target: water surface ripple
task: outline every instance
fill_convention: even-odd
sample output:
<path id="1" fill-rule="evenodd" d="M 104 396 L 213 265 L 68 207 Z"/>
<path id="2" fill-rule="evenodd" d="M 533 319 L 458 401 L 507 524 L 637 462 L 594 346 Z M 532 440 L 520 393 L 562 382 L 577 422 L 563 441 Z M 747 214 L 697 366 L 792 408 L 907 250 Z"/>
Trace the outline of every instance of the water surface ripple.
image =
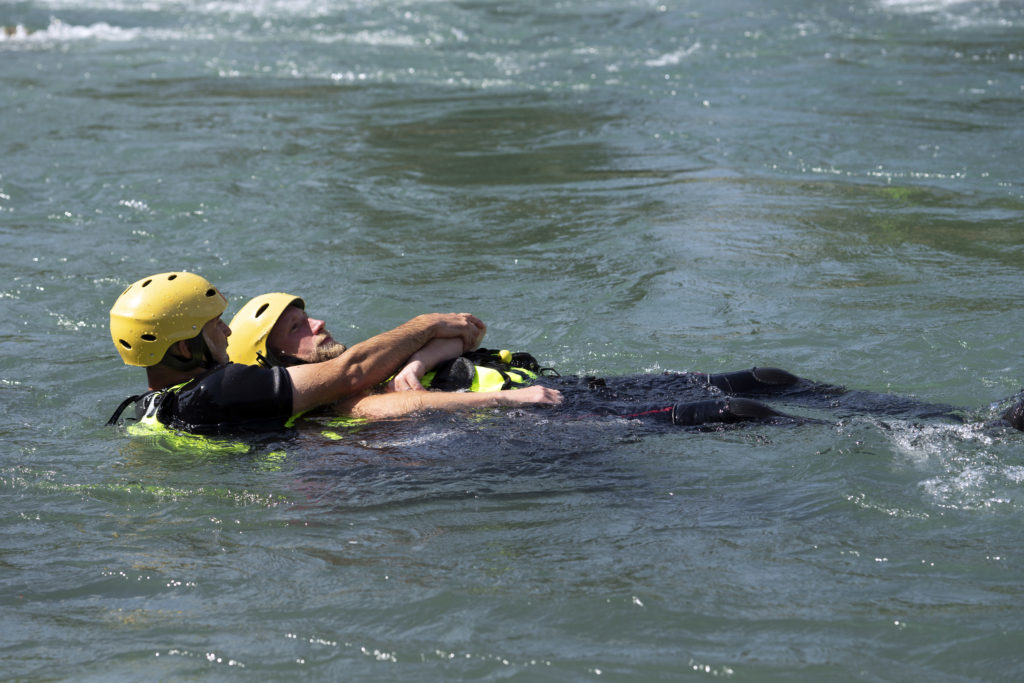
<path id="1" fill-rule="evenodd" d="M 1024 265 L 1024 187 L 1020 171 L 1024 93 L 1024 7 L 1005 0 L 855 0 L 844 4 L 772 0 L 383 1 L 378 0 L 25 0 L 0 4 L 0 414 L 0 579 L 2 672 L 11 679 L 234 679 L 238 672 L 266 680 L 851 680 L 1018 681 L 1024 674 L 1022 437 L 994 419 L 1021 388 L 1017 302 Z M 820 422 L 711 431 L 653 431 L 631 422 L 503 411 L 481 416 L 437 416 L 329 430 L 322 424 L 255 443 L 247 455 L 138 439 L 101 426 L 120 399 L 141 389 L 142 374 L 119 365 L 106 332 L 109 306 L 130 281 L 172 268 L 198 271 L 223 287 L 232 314 L 248 297 L 270 289 L 300 292 L 340 339 L 353 343 L 425 311 L 471 310 L 488 322 L 490 344 L 530 351 L 565 374 L 599 375 L 777 365 L 819 380 L 961 407 L 964 422 L 786 404 Z"/>

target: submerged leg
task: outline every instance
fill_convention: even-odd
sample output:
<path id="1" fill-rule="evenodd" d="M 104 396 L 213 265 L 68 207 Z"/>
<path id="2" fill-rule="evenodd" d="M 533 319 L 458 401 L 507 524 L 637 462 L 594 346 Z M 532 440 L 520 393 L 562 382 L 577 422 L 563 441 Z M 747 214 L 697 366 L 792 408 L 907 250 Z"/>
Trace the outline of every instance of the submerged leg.
<path id="1" fill-rule="evenodd" d="M 708 384 L 716 387 L 727 394 L 768 394 L 782 391 L 796 384 L 799 378 L 785 370 L 772 367 L 755 367 L 748 370 L 726 373 L 710 374 L 706 375 Z"/>
<path id="2" fill-rule="evenodd" d="M 672 407 L 671 420 L 673 424 L 683 426 L 694 426 L 709 423 L 732 423 L 748 420 L 755 420 L 776 417 L 789 417 L 758 401 L 750 399 L 729 397 L 725 399 L 718 399 L 676 404 Z"/>

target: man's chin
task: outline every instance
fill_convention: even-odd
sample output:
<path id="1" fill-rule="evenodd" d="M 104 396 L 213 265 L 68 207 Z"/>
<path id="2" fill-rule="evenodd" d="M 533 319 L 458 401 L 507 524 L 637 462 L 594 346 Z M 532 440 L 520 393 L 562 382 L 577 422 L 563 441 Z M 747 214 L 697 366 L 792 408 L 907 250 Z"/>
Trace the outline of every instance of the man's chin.
<path id="1" fill-rule="evenodd" d="M 344 345 L 336 342 L 332 342 L 318 347 L 317 348 L 314 353 L 314 358 L 313 362 L 322 362 L 334 359 L 342 354 L 347 349 Z"/>

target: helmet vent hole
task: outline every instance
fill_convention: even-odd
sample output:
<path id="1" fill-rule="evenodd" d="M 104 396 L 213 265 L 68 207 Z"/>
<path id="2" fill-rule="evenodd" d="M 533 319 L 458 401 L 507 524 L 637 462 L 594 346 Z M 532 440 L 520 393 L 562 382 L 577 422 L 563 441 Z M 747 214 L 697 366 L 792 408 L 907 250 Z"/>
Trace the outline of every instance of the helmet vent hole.
<path id="1" fill-rule="evenodd" d="M 256 312 L 254 317 L 258 318 L 268 309 L 269 305 L 269 303 L 264 303 Z"/>
<path id="2" fill-rule="evenodd" d="M 119 341 L 120 345 L 126 349 L 127 350 L 131 350 L 132 348 L 130 344 L 125 340 L 124 339 L 120 339 Z"/>
<path id="3" fill-rule="evenodd" d="M 175 273 L 168 275 L 168 281 L 171 281 L 177 278 L 177 274 Z"/>
<path id="4" fill-rule="evenodd" d="M 216 290 L 212 288 L 206 291 L 205 296 L 208 297 L 212 297 L 216 295 Z"/>
<path id="5" fill-rule="evenodd" d="M 157 339 L 155 335 L 148 333 L 140 335 L 143 341 L 151 342 L 155 342 Z M 126 343 L 123 340 L 122 343 Z"/>
<path id="6" fill-rule="evenodd" d="M 148 279 L 140 285 L 142 286 L 140 287 L 146 287 L 152 283 L 152 279 Z"/>

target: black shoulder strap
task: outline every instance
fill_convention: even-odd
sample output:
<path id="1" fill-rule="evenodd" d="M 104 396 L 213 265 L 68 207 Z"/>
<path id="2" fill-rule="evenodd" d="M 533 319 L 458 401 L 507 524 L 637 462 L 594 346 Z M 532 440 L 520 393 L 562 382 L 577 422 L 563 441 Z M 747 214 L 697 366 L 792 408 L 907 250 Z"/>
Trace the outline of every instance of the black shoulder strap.
<path id="1" fill-rule="evenodd" d="M 124 410 L 129 406 L 145 396 L 145 394 L 140 395 L 134 395 L 129 397 L 122 402 L 115 411 L 114 413 L 106 423 L 106 426 L 112 426 L 116 424 Z"/>

